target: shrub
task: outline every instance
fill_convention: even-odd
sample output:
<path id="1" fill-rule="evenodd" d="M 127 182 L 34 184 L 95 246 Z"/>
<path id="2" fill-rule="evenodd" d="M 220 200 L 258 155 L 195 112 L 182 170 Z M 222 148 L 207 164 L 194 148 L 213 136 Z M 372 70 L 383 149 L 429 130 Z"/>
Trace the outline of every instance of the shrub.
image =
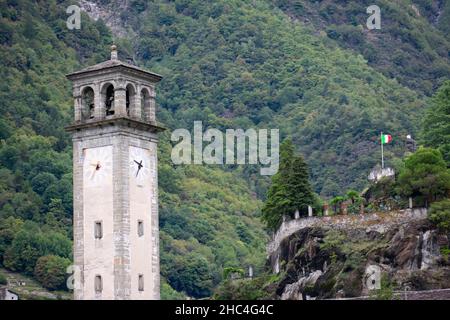
<path id="1" fill-rule="evenodd" d="M 43 232 L 36 223 L 29 221 L 28 220 L 14 238 L 10 246 L 6 249 L 3 262 L 5 267 L 10 270 L 19 272 L 23 272 L 29 275 L 33 274 L 37 260 L 42 256 L 51 255 L 55 255 L 66 258 L 71 258 L 72 245 L 71 241 L 65 236 L 54 231 Z"/>
<path id="2" fill-rule="evenodd" d="M 405 166 L 400 172 L 398 178 L 398 184 L 397 191 L 404 196 L 414 196 L 412 197 L 423 196 L 430 203 L 436 200 L 441 199 L 447 195 L 450 188 L 450 172 L 448 169 L 440 151 L 430 148 L 421 148 L 405 160 Z"/>
<path id="3" fill-rule="evenodd" d="M 66 276 L 67 278 L 66 269 L 72 263 L 68 259 L 53 255 L 48 255 L 46 256 L 40 257 L 37 261 L 34 272 L 35 278 L 46 288 L 50 290 L 63 289 L 65 288 Z"/>
<path id="4" fill-rule="evenodd" d="M 370 295 L 372 299 L 379 300 L 393 300 L 394 298 L 394 283 L 392 283 L 387 274 L 383 274 L 381 278 L 380 287 L 381 288 L 373 291 L 372 291 Z"/>
<path id="5" fill-rule="evenodd" d="M 161 281 L 161 300 L 185 300 L 186 298 L 186 296 L 182 293 L 179 292 L 175 290 L 163 279 Z"/>
<path id="6" fill-rule="evenodd" d="M 448 232 L 450 231 L 450 199 L 446 199 L 441 201 L 433 203 L 431 206 L 428 218 L 433 223 L 438 227 L 441 231 Z"/>
<path id="7" fill-rule="evenodd" d="M 241 277 L 245 276 L 245 273 L 243 269 L 241 268 L 230 267 L 226 267 L 223 271 L 223 279 L 229 279 L 230 277 L 237 276 Z"/>
<path id="8" fill-rule="evenodd" d="M 269 295 L 267 288 L 270 284 L 278 282 L 280 277 L 271 275 L 265 274 L 264 275 L 257 277 L 253 279 L 240 279 L 232 281 L 225 281 L 220 284 L 217 288 L 213 296 L 213 300 L 256 300 L 267 299 Z"/>

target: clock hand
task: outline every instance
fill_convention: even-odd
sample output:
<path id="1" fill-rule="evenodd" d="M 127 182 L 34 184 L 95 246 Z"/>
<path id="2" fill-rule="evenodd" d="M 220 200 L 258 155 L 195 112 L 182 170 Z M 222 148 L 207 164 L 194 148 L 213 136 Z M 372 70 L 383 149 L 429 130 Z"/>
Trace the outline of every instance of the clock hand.
<path id="1" fill-rule="evenodd" d="M 94 179 L 95 174 L 97 171 L 98 170 L 94 169 L 91 175 L 91 179 Z"/>
<path id="2" fill-rule="evenodd" d="M 95 166 L 94 170 L 91 176 L 91 179 L 93 179 L 95 175 L 95 174 L 101 167 L 99 160 L 96 164 L 92 164 L 91 162 L 91 166 Z"/>
<path id="3" fill-rule="evenodd" d="M 95 166 L 95 170 L 99 170 L 101 167 L 101 165 L 99 161 L 96 163 L 92 163 L 89 165 L 94 166 Z"/>
<path id="4" fill-rule="evenodd" d="M 137 172 L 136 173 L 136 177 L 137 177 L 140 171 L 143 167 L 142 162 L 144 160 L 142 160 L 139 162 L 135 160 L 134 161 L 138 166 Z"/>
<path id="5" fill-rule="evenodd" d="M 141 169 L 141 167 L 138 167 L 136 174 L 136 178 L 137 177 Z"/>
<path id="6" fill-rule="evenodd" d="M 144 160 L 142 160 L 139 162 L 138 163 L 135 159 L 134 162 L 138 165 L 139 169 L 143 167 L 142 162 Z"/>

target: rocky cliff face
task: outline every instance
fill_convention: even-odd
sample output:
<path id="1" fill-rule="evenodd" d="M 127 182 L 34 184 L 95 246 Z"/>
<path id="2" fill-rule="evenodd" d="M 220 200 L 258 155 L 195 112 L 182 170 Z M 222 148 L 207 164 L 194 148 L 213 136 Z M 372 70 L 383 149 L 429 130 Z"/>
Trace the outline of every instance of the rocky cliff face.
<path id="1" fill-rule="evenodd" d="M 407 290 L 414 291 L 450 288 L 450 268 L 447 254 L 449 242 L 448 235 L 439 233 L 426 219 L 423 213 L 414 214 L 410 211 L 358 216 L 339 216 L 322 218 L 316 218 L 314 223 L 306 224 L 302 221 L 303 227 L 291 233 L 275 244 L 269 245 L 269 259 L 272 269 L 275 273 L 279 272 L 281 280 L 273 287 L 273 298 L 282 299 L 303 299 L 307 296 L 319 299 L 362 296 L 371 294 L 369 289 L 380 288 L 395 291 Z"/>
<path id="2" fill-rule="evenodd" d="M 108 4 L 101 1 L 91 0 L 80 0 L 79 4 L 82 10 L 92 19 L 96 21 L 100 19 L 104 21 L 105 23 L 111 30 L 114 35 L 120 37 L 125 37 L 130 36 L 130 32 L 131 34 L 133 29 L 127 28 L 125 21 L 121 17 L 121 12 L 126 11 L 129 5 L 129 1 L 114 1 Z"/>

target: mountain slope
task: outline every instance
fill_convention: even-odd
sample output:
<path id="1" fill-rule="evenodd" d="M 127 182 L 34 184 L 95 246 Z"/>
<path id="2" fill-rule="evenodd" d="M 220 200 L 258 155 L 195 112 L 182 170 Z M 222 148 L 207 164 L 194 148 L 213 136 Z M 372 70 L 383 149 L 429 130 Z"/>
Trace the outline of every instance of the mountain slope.
<path id="1" fill-rule="evenodd" d="M 379 160 L 379 130 L 391 133 L 395 141 L 385 149 L 389 165 L 405 152 L 402 137 L 409 133 L 414 135 L 427 100 L 421 94 L 427 91 L 408 84 L 428 69 L 420 64 L 417 73 L 398 74 L 399 81 L 392 79 L 350 48 L 320 32 L 320 28 L 292 19 L 292 13 L 274 7 L 272 1 L 144 1 L 136 0 L 127 2 L 103 1 L 82 1 L 84 9 L 95 7 L 89 14 L 103 17 L 115 31 L 121 57 L 165 76 L 158 89 L 158 119 L 171 130 L 179 128 L 191 129 L 195 120 L 222 130 L 229 128 L 279 128 L 283 138 L 290 135 L 310 166 L 315 190 L 325 196 L 337 195 L 345 188 L 363 188 L 367 173 Z M 0 176 L 0 263 L 11 258 L 6 254 L 20 231 L 7 231 L 10 225 L 21 226 L 22 221 L 29 220 L 38 223 L 42 229 L 64 234 L 67 240 L 71 235 L 71 139 L 62 129 L 72 118 L 70 85 L 63 74 L 107 58 L 112 35 L 101 19 L 94 22 L 84 15 L 81 31 L 68 31 L 65 26 L 67 2 L 22 0 L 18 1 L 0 0 L 1 15 L 1 72 L 3 80 L 0 96 Z M 254 266 L 259 273 L 264 262 L 265 235 L 258 215 L 269 180 L 259 176 L 258 168 L 250 166 L 174 166 L 170 159 L 170 131 L 161 136 L 159 156 L 161 243 L 161 273 L 170 286 L 193 297 L 206 297 L 221 280 L 223 268 Z M 429 40 L 433 56 L 440 56 L 443 41 L 440 36 Z M 175 296 L 170 287 L 164 286 L 163 297 Z M 423 51 L 413 47 L 411 52 L 418 56 Z M 435 58 L 445 64 L 445 59 Z"/>
<path id="2" fill-rule="evenodd" d="M 423 0 L 379 1 L 375 2 L 367 0 L 361 1 L 336 1 L 324 0 L 320 1 L 300 0 L 273 0 L 274 4 L 292 17 L 312 26 L 316 30 L 326 33 L 328 37 L 335 40 L 341 47 L 351 49 L 365 57 L 368 61 L 370 66 L 379 71 L 389 78 L 395 78 L 404 85 L 416 91 L 430 96 L 446 78 L 450 78 L 450 36 L 449 29 L 450 5 L 447 1 Z M 381 22 L 381 30 L 367 30 L 366 21 L 369 16 L 366 10 L 372 3 L 380 6 Z"/>
<path id="3" fill-rule="evenodd" d="M 265 1 L 256 1 L 244 4 L 240 1 L 216 1 L 207 6 L 197 2 L 154 1 L 138 11 L 133 5 L 121 18 L 137 37 L 127 41 L 129 52 L 137 52 L 135 58 L 151 68 L 165 75 L 161 88 L 159 102 L 164 111 L 160 112 L 160 119 L 171 128 L 192 128 L 193 120 L 202 120 L 205 126 L 212 126 L 220 129 L 238 127 L 245 129 L 251 127 L 280 128 L 283 137 L 291 135 L 300 152 L 304 154 L 310 166 L 316 191 L 325 196 L 336 195 L 343 188 L 363 188 L 368 171 L 379 161 L 378 136 L 381 130 L 393 134 L 395 141 L 386 151 L 389 160 L 404 153 L 402 137 L 409 133 L 414 135 L 424 102 L 417 93 L 402 86 L 394 79 L 387 78 L 368 65 L 367 60 L 349 50 L 342 50 L 335 41 L 298 21 L 294 21 Z"/>
<path id="4" fill-rule="evenodd" d="M 67 2 L 2 1 L 0 2 L 1 14 L 1 57 L 2 91 L 0 95 L 1 114 L 0 119 L 0 262 L 17 271 L 32 274 L 37 258 L 45 254 L 59 254 L 52 246 L 46 247 L 45 239 L 33 236 L 38 231 L 46 232 L 51 239 L 63 239 L 66 245 L 71 237 L 72 199 L 72 165 L 70 136 L 64 132 L 64 127 L 71 122 L 73 112 L 70 83 L 65 79 L 65 74 L 91 64 L 107 59 L 109 46 L 112 42 L 109 30 L 101 21 L 93 22 L 84 14 L 80 31 L 70 31 L 65 27 Z M 223 267 L 253 265 L 257 271 L 261 269 L 264 262 L 264 235 L 261 222 L 256 217 L 260 204 L 247 184 L 235 173 L 224 173 L 217 168 L 173 168 L 170 162 L 170 148 L 166 134 L 160 147 L 160 193 L 161 203 L 162 273 L 176 289 L 194 297 L 209 295 L 213 287 L 220 281 Z M 173 296 L 170 287 L 163 285 L 163 297 Z"/>

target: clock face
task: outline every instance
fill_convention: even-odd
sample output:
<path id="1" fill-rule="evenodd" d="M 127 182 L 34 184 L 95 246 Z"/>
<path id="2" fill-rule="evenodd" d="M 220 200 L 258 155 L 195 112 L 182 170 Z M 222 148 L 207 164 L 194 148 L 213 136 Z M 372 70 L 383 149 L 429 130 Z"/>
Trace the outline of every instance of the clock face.
<path id="1" fill-rule="evenodd" d="M 149 182 L 150 176 L 150 150 L 131 146 L 130 147 L 129 168 L 130 176 L 139 186 L 143 186 L 145 182 Z"/>
<path id="2" fill-rule="evenodd" d="M 106 147 L 89 148 L 83 150 L 84 156 L 83 166 L 84 176 L 84 181 L 89 185 L 99 185 L 103 183 L 107 177 L 112 174 L 112 146 L 104 146 Z"/>

